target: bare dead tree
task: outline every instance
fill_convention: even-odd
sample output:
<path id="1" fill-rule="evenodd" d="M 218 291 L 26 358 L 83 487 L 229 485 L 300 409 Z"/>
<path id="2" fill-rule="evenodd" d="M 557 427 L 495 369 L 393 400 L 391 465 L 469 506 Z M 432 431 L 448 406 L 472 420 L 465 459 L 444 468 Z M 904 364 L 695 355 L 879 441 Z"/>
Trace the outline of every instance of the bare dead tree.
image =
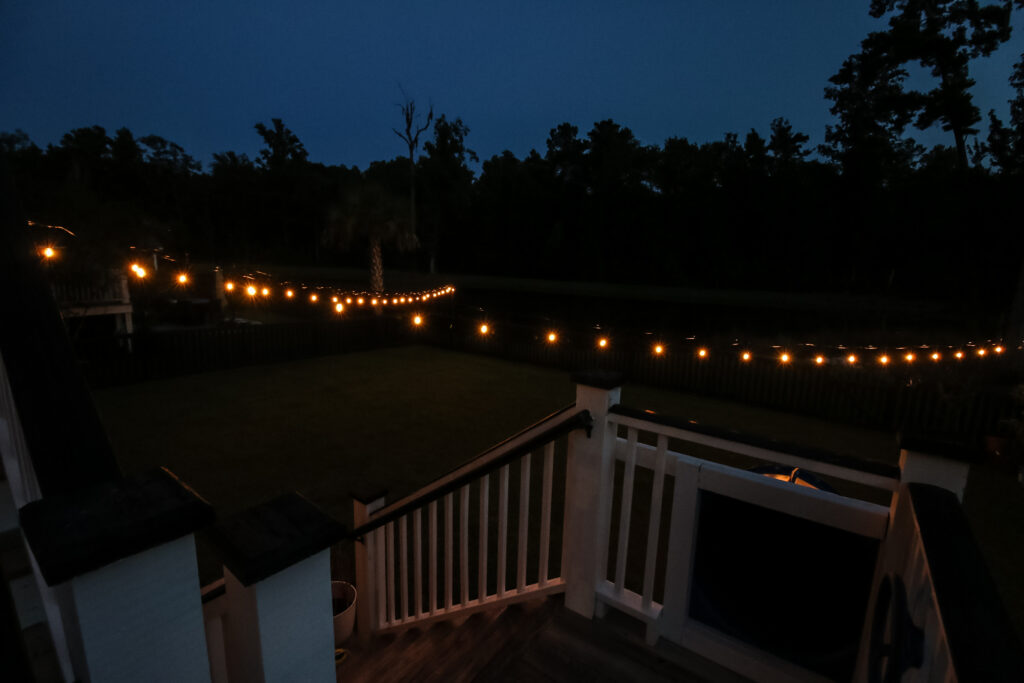
<path id="1" fill-rule="evenodd" d="M 410 200 L 409 204 L 410 216 L 410 229 L 412 234 L 416 236 L 416 203 L 415 190 L 416 186 L 415 179 L 415 152 L 419 146 L 420 135 L 430 127 L 434 117 L 432 104 L 429 106 L 426 121 L 422 126 L 418 126 L 416 107 L 415 101 L 407 96 L 404 89 L 400 88 L 404 99 L 403 103 L 398 105 L 402 113 L 404 124 L 404 131 L 393 128 L 394 133 L 405 142 L 409 150 L 410 186 Z M 431 261 L 430 271 L 434 273 L 434 265 Z"/>

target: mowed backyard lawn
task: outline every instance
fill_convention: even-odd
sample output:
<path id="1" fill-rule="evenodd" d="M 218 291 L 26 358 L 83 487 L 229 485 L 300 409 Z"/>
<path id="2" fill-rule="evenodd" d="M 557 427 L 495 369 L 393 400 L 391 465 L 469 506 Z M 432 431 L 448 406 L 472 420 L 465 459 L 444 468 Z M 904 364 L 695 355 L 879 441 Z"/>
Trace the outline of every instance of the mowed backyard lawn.
<path id="1" fill-rule="evenodd" d="M 566 372 L 424 347 L 405 347 L 195 375 L 98 391 L 93 395 L 122 469 L 126 474 L 164 465 L 212 503 L 221 517 L 289 491 L 297 490 L 351 528 L 351 492 L 385 488 L 391 501 L 419 488 L 497 442 L 573 401 L 576 389 Z M 622 403 L 711 425 L 870 459 L 895 462 L 898 454 L 895 435 L 699 397 L 626 384 Z M 1024 508 L 1023 489 L 1009 476 L 984 466 L 974 467 L 964 505 L 1020 635 L 1024 632 Z M 201 577 L 204 583 L 218 575 L 219 567 L 200 543 Z M 342 549 L 340 567 L 349 564 L 348 552 Z"/>

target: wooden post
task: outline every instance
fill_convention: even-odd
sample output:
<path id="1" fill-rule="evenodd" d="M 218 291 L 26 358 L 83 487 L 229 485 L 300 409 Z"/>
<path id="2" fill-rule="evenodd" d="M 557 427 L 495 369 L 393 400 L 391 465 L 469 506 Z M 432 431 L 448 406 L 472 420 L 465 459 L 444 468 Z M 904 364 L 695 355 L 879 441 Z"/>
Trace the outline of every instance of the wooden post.
<path id="1" fill-rule="evenodd" d="M 917 483 L 929 484 L 952 491 L 962 503 L 965 488 L 970 467 L 970 452 L 965 448 L 957 444 L 914 436 L 901 438 L 900 462 L 900 484 Z"/>
<path id="2" fill-rule="evenodd" d="M 595 615 L 595 589 L 598 581 L 604 578 L 607 563 L 611 505 L 611 488 L 613 469 L 613 453 L 616 434 L 614 426 L 607 421 L 608 409 L 620 401 L 622 377 L 620 373 L 594 371 L 574 374 L 572 378 L 577 384 L 576 408 L 589 411 L 593 420 L 593 429 L 589 435 L 577 430 L 570 435 L 567 465 L 563 552 L 563 576 L 566 582 L 565 606 L 589 619 Z"/>
<path id="3" fill-rule="evenodd" d="M 376 598 L 375 581 L 375 568 L 370 566 L 372 554 L 367 547 L 368 538 L 355 540 L 355 581 L 359 597 L 356 607 L 356 626 L 357 636 L 361 645 L 368 642 L 376 626 L 374 619 L 377 612 L 374 608 L 374 602 Z M 386 505 L 386 492 L 381 491 L 366 495 L 353 493 L 353 526 L 357 528 L 369 522 L 372 514 Z"/>

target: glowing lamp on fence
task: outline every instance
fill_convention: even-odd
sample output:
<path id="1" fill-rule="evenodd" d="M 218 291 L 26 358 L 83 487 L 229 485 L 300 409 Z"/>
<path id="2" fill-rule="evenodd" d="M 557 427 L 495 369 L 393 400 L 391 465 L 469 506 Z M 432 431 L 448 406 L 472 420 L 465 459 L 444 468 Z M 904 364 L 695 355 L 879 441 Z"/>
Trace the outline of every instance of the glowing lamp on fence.
<path id="1" fill-rule="evenodd" d="M 698 350 L 698 357 L 702 358 L 702 359 L 707 357 L 708 353 L 707 349 L 702 348 Z"/>
<path id="2" fill-rule="evenodd" d="M 225 285 L 225 287 L 226 291 L 230 292 L 234 291 L 235 287 L 235 283 L 228 281 Z"/>
<path id="3" fill-rule="evenodd" d="M 136 276 L 141 279 L 145 278 L 147 276 L 147 272 L 144 268 L 140 267 L 137 267 L 134 272 L 135 272 Z"/>
<path id="4" fill-rule="evenodd" d="M 977 351 L 977 356 L 982 357 L 986 355 L 986 350 L 983 348 L 979 348 Z"/>
<path id="5" fill-rule="evenodd" d="M 915 358 L 915 354 L 911 353 L 907 353 L 904 357 L 905 359 L 908 363 L 913 362 L 914 362 Z"/>
<path id="6" fill-rule="evenodd" d="M 482 335 L 486 335 L 488 334 L 490 330 L 489 326 L 485 323 L 479 326 L 479 333 Z"/>
<path id="7" fill-rule="evenodd" d="M 187 274 L 183 273 L 182 273 L 177 276 L 177 282 L 182 285 L 187 284 L 188 280 L 188 278 Z"/>
<path id="8" fill-rule="evenodd" d="M 554 332 L 549 332 L 547 335 L 547 341 L 550 343 L 555 343 L 557 340 L 557 334 Z"/>
<path id="9" fill-rule="evenodd" d="M 371 305 L 375 306 L 378 304 L 378 300 L 376 298 L 372 298 L 370 304 L 371 302 Z"/>
<path id="10" fill-rule="evenodd" d="M 350 297 L 346 297 L 345 302 L 345 303 L 349 305 L 352 304 L 352 298 Z"/>
<path id="11" fill-rule="evenodd" d="M 741 360 L 745 362 L 749 362 L 751 359 L 751 353 L 748 351 L 746 351 L 741 354 Z"/>
<path id="12" fill-rule="evenodd" d="M 364 299 L 361 297 L 360 296 L 357 300 L 357 304 L 361 306 L 362 305 L 364 304 Z"/>
<path id="13" fill-rule="evenodd" d="M 857 359 L 856 355 L 852 354 L 850 354 L 847 358 L 847 363 L 852 365 L 856 363 Z"/>
<path id="14" fill-rule="evenodd" d="M 1002 346 L 997 346 L 993 349 L 996 354 L 1000 354 L 1003 353 L 1004 349 Z"/>
<path id="15" fill-rule="evenodd" d="M 388 305 L 389 302 L 387 298 L 383 298 L 381 303 L 383 304 L 381 305 Z"/>
<path id="16" fill-rule="evenodd" d="M 140 270 L 140 266 L 136 263 L 132 263 L 130 266 L 130 270 L 136 273 Z"/>
<path id="17" fill-rule="evenodd" d="M 934 361 L 938 361 L 941 359 L 941 355 L 937 352 L 933 352 L 930 356 L 930 358 Z"/>
<path id="18" fill-rule="evenodd" d="M 819 355 L 815 357 L 815 363 L 818 365 L 823 365 L 825 360 L 823 356 Z"/>
<path id="19" fill-rule="evenodd" d="M 286 290 L 285 295 L 288 298 L 293 298 L 294 294 L 293 290 L 290 289 Z"/>
<path id="20" fill-rule="evenodd" d="M 46 246 L 41 252 L 43 257 L 47 259 L 53 259 L 56 255 L 56 250 L 50 246 Z"/>
<path id="21" fill-rule="evenodd" d="M 656 344 L 653 348 L 653 353 L 656 355 L 662 355 L 664 352 L 664 347 L 660 344 Z"/>
<path id="22" fill-rule="evenodd" d="M 413 319 L 413 324 L 416 326 L 421 326 L 423 322 L 423 317 L 419 315 L 415 315 Z"/>
<path id="23" fill-rule="evenodd" d="M 888 364 L 890 360 L 888 356 L 887 355 L 883 355 L 879 357 L 879 363 L 883 365 L 887 365 Z"/>
<path id="24" fill-rule="evenodd" d="M 601 337 L 597 342 L 597 346 L 602 349 L 604 349 L 608 347 L 609 342 L 607 338 L 606 338 Z"/>
<path id="25" fill-rule="evenodd" d="M 312 303 L 316 303 L 318 301 L 318 297 L 315 293 L 310 295 L 310 300 Z"/>
<path id="26" fill-rule="evenodd" d="M 393 304 L 398 304 L 398 298 L 396 297 L 397 298 L 393 298 L 392 301 Z"/>
<path id="27" fill-rule="evenodd" d="M 340 303 L 336 303 L 335 308 L 336 312 L 341 313 L 344 309 L 344 305 Z"/>
<path id="28" fill-rule="evenodd" d="M 958 359 L 962 359 L 964 355 L 962 351 L 958 351 L 953 355 Z"/>
<path id="29" fill-rule="evenodd" d="M 263 296 L 267 296 L 271 293 L 270 292 L 269 288 L 266 287 L 262 288 L 261 293 Z"/>
<path id="30" fill-rule="evenodd" d="M 332 296 L 331 298 L 331 302 L 334 303 L 338 303 L 338 297 L 336 296 Z"/>
<path id="31" fill-rule="evenodd" d="M 779 358 L 780 362 L 784 364 L 790 362 L 791 358 L 790 354 L 786 353 L 782 353 Z"/>
<path id="32" fill-rule="evenodd" d="M 246 293 L 250 296 L 254 296 L 257 294 L 257 290 L 255 286 L 254 286 L 249 285 L 246 289 Z"/>

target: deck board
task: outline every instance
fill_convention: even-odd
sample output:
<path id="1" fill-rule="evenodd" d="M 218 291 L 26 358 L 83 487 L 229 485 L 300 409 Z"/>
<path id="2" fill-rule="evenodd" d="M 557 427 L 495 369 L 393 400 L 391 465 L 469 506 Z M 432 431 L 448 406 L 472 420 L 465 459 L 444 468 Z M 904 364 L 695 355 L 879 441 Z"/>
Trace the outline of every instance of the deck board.
<path id="1" fill-rule="evenodd" d="M 655 649 L 645 645 L 641 625 L 611 611 L 607 619 L 588 620 L 565 609 L 561 595 L 484 611 L 457 621 L 437 623 L 425 629 L 411 629 L 403 633 L 375 638 L 366 647 L 352 641 L 347 659 L 337 666 L 337 681 L 347 683 L 386 683 L 390 681 L 413 681 L 449 683 L 535 681 L 553 683 L 584 680 L 590 683 L 629 681 L 660 683 L 671 681 L 720 681 L 735 683 L 746 680 L 689 651 L 661 642 Z"/>

